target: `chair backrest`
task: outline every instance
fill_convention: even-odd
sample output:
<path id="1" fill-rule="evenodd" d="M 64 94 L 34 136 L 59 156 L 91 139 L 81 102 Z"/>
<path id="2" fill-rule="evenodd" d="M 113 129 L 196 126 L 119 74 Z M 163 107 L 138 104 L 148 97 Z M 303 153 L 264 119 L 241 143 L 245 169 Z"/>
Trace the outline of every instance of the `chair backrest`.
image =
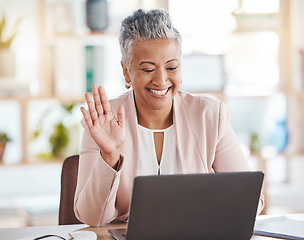
<path id="1" fill-rule="evenodd" d="M 74 198 L 76 187 L 78 175 L 78 171 L 79 155 L 72 155 L 74 156 L 67 157 L 63 163 L 61 175 L 61 192 L 60 196 L 59 215 L 59 225 L 75 224 L 79 224 L 82 223 L 76 217 L 73 210 Z"/>

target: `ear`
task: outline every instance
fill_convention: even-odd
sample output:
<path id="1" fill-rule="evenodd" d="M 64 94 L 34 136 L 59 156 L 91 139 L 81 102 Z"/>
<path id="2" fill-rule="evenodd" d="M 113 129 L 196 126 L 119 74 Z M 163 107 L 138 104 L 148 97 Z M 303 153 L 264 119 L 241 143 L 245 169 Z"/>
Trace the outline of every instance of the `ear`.
<path id="1" fill-rule="evenodd" d="M 123 69 L 123 74 L 125 78 L 126 82 L 127 81 L 129 80 L 130 82 L 129 72 L 128 69 L 125 64 L 121 61 L 122 71 Z"/>

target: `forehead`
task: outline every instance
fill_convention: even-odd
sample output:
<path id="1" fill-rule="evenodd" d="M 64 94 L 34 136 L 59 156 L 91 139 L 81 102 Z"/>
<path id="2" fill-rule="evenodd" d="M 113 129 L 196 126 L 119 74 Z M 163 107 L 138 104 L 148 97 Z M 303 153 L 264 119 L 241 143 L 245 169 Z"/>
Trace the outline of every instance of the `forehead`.
<path id="1" fill-rule="evenodd" d="M 181 53 L 179 44 L 173 39 L 154 39 L 152 40 L 140 40 L 135 42 L 133 46 L 132 56 L 132 60 L 136 61 L 147 60 L 156 61 L 161 60 L 180 59 L 180 57 Z"/>

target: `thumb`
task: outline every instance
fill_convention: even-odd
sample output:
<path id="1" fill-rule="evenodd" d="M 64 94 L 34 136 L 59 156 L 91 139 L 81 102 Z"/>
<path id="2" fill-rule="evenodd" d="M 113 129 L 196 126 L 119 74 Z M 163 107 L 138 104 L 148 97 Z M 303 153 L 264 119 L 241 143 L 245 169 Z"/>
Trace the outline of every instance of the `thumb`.
<path id="1" fill-rule="evenodd" d="M 123 105 L 119 105 L 118 109 L 117 110 L 117 115 L 118 125 L 122 127 L 124 127 L 124 109 Z"/>

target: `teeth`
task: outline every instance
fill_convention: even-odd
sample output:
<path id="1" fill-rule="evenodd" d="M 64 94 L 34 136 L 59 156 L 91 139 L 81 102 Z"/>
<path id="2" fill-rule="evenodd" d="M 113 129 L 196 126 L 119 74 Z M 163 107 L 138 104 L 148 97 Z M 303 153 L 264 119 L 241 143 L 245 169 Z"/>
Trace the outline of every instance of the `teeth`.
<path id="1" fill-rule="evenodd" d="M 151 89 L 150 90 L 151 92 L 156 95 L 165 95 L 168 89 L 167 89 L 160 91 L 155 90 Z"/>

